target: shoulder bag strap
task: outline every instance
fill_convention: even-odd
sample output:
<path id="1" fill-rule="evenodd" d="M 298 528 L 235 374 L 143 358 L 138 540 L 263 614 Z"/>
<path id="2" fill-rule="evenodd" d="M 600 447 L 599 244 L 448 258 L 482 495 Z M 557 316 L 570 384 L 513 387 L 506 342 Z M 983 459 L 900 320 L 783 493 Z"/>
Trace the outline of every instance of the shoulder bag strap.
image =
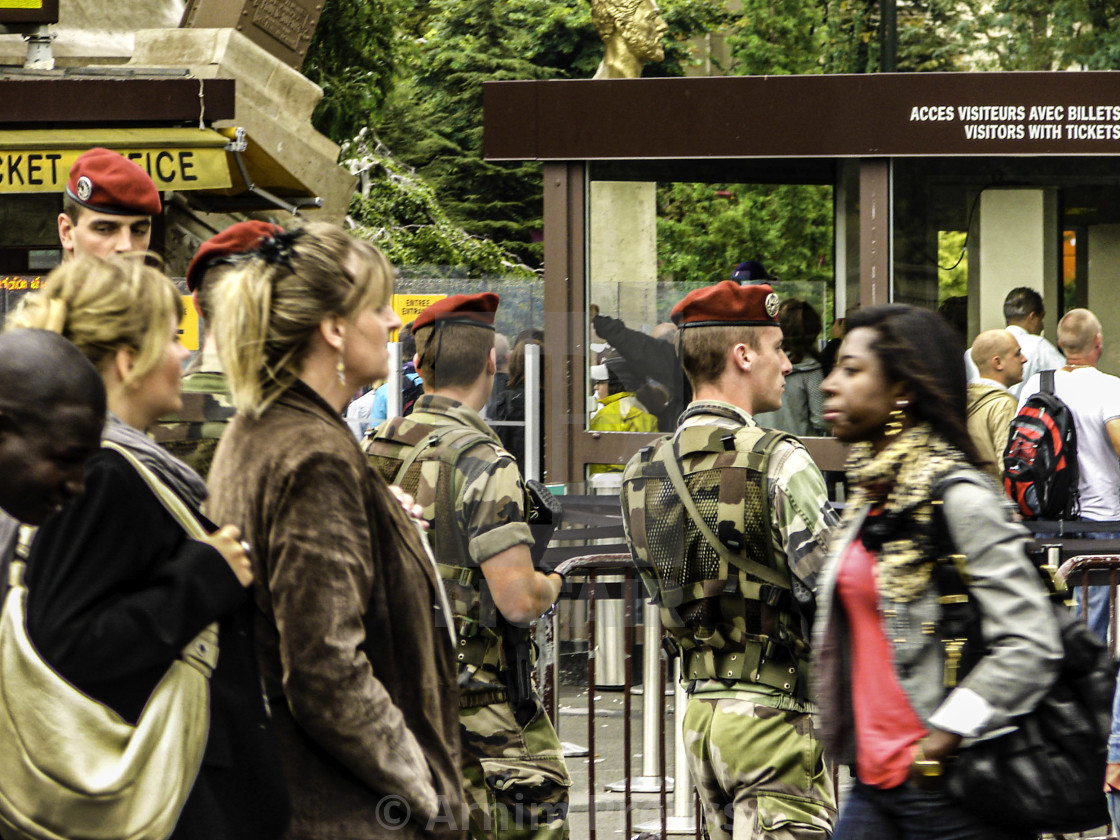
<path id="1" fill-rule="evenodd" d="M 181 498 L 176 494 L 145 465 L 124 447 L 110 441 L 102 441 L 102 446 L 120 453 L 145 481 L 159 500 L 190 537 L 195 538 L 209 535 L 207 531 L 198 518 Z M 218 622 L 215 621 L 205 627 L 182 651 L 181 657 L 196 668 L 207 667 L 203 672 L 208 676 L 216 665 L 218 656 Z"/>
<path id="2" fill-rule="evenodd" d="M 176 494 L 148 467 L 125 448 L 111 441 L 103 441 L 102 446 L 121 454 L 144 480 L 166 509 L 191 537 L 207 536 L 208 532 L 184 501 Z"/>
<path id="3" fill-rule="evenodd" d="M 684 481 L 679 464 L 679 454 L 675 442 L 668 457 L 664 458 L 667 474 L 688 514 L 697 528 L 720 557 L 726 563 L 782 589 L 790 589 L 791 585 L 788 579 L 775 570 L 747 558 L 734 554 L 713 532 L 703 519 Z"/>
<path id="4" fill-rule="evenodd" d="M 1044 393 L 1054 395 L 1055 393 L 1054 387 L 1055 371 L 1051 369 L 1040 372 L 1040 390 Z"/>

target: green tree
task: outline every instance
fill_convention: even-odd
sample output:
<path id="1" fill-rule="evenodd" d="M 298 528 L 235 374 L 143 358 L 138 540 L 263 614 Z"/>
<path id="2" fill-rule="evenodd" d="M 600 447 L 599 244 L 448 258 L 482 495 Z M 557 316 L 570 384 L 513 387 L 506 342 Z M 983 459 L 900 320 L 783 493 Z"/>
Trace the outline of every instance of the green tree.
<path id="1" fill-rule="evenodd" d="M 593 27 L 587 0 L 509 0 L 499 5 L 488 0 L 432 0 L 426 6 L 420 47 L 409 63 L 410 76 L 396 87 L 377 126 L 378 136 L 432 186 L 449 216 L 473 235 L 493 240 L 528 264 L 539 266 L 543 256 L 540 242 L 542 202 L 541 171 L 538 163 L 501 163 L 485 161 L 482 156 L 482 86 L 484 81 L 589 77 L 602 57 L 602 45 Z M 680 75 L 690 58 L 685 40 L 724 18 L 719 0 L 666 0 L 662 11 L 674 33 L 667 44 L 665 61 L 647 68 L 651 73 Z"/>
<path id="2" fill-rule="evenodd" d="M 733 60 L 728 72 L 734 75 L 785 75 L 823 72 L 823 63 L 821 58 L 825 35 L 825 6 L 819 2 L 799 0 L 744 0 L 740 13 L 732 20 L 727 41 Z"/>
<path id="3" fill-rule="evenodd" d="M 495 243 L 472 235 L 449 219 L 437 200 L 433 190 L 408 167 L 397 160 L 366 131 L 353 142 L 343 146 L 344 164 L 360 175 L 360 189 L 351 202 L 350 217 L 355 224 L 354 234 L 374 242 L 396 266 L 433 265 L 463 273 L 467 276 L 498 275 L 509 277 L 536 278 L 535 272 L 520 263 L 515 255 L 505 252 Z"/>
<path id="4" fill-rule="evenodd" d="M 711 283 L 728 278 L 735 265 L 747 259 L 757 259 L 783 280 L 829 282 L 832 276 L 833 232 L 831 190 L 830 186 L 673 183 L 658 190 L 658 255 L 661 279 L 687 283 Z"/>
<path id="5" fill-rule="evenodd" d="M 411 5 L 404 0 L 327 0 L 301 72 L 323 89 L 324 95 L 313 115 L 312 122 L 317 130 L 339 143 L 352 138 L 375 121 L 395 83 L 402 60 L 406 57 L 408 42 L 399 37 L 403 11 Z"/>

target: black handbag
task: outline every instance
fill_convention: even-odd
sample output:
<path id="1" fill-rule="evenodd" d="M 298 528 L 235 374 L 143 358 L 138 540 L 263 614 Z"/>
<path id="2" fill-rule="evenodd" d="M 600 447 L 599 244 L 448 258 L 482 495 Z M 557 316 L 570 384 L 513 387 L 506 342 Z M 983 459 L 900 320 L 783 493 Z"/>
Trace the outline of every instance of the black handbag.
<path id="1" fill-rule="evenodd" d="M 1041 833 L 1082 831 L 1108 824 L 1109 818 L 1103 789 L 1116 669 L 1104 643 L 1070 612 L 1063 593 L 1043 564 L 1042 553 L 1030 556 L 1049 591 L 1064 651 L 1061 669 L 1051 688 L 1032 711 L 1011 720 L 1012 729 L 1004 734 L 968 743 L 947 763 L 945 781 L 947 791 L 966 808 L 989 823 Z M 946 646 L 947 664 L 959 657 L 961 676 L 984 653 L 978 613 L 957 568 L 948 563 L 938 566 L 933 578 L 941 596 L 940 633 Z"/>

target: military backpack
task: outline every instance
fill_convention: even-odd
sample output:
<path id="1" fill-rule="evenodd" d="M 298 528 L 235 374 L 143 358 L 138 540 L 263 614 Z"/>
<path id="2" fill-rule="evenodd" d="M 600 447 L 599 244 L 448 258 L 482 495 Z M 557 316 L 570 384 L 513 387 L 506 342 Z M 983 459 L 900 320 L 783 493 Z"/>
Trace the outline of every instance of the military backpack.
<path id="1" fill-rule="evenodd" d="M 771 455 L 782 441 L 796 439 L 787 434 L 745 425 L 737 430 L 714 426 L 688 426 L 642 450 L 625 468 L 622 487 L 625 526 L 641 575 L 661 613 L 663 624 L 682 657 L 682 677 L 688 680 L 712 679 L 760 684 L 793 694 L 804 695 L 803 667 L 808 650 L 805 627 L 792 594 L 788 569 L 775 549 L 766 475 Z"/>

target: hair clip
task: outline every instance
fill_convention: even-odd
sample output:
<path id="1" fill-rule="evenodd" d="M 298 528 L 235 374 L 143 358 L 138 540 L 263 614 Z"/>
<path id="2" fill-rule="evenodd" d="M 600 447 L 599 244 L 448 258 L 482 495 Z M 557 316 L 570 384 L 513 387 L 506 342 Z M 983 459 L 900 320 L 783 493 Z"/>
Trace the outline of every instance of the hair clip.
<path id="1" fill-rule="evenodd" d="M 257 251 L 266 263 L 274 265 L 281 265 L 292 270 L 292 260 L 294 253 L 294 244 L 304 231 L 298 230 L 287 231 L 269 236 L 262 240 L 258 246 Z"/>

